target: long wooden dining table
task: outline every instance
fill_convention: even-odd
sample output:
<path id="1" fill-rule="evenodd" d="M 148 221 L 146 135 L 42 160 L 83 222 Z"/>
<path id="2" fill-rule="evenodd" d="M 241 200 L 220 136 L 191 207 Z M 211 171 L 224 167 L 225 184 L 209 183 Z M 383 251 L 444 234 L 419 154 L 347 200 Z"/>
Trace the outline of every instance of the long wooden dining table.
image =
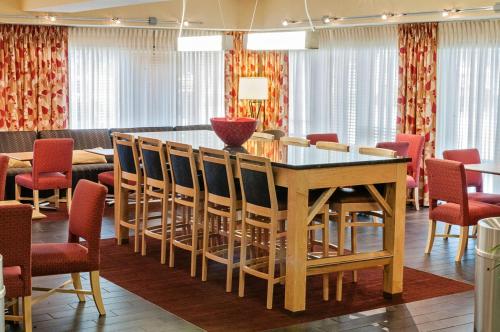
<path id="1" fill-rule="evenodd" d="M 306 275 L 343 271 L 383 266 L 383 294 L 387 297 L 401 296 L 403 289 L 403 268 L 405 235 L 406 179 L 408 158 L 392 158 L 363 155 L 355 151 L 346 153 L 342 152 L 322 150 L 311 147 L 286 146 L 277 141 L 270 142 L 250 140 L 239 148 L 226 148 L 223 142 L 211 131 L 191 131 L 153 132 L 132 133 L 136 138 L 141 136 L 156 139 L 190 144 L 196 153 L 200 146 L 218 149 L 227 149 L 231 154 L 246 153 L 269 158 L 272 163 L 276 185 L 288 188 L 288 210 L 285 293 L 285 309 L 294 312 L 304 311 L 306 307 Z M 328 200 L 336 188 L 353 186 L 365 185 L 384 210 L 386 216 L 385 223 L 382 250 L 307 260 L 307 223 Z M 312 206 L 308 204 L 311 189 L 325 189 Z M 384 197 L 375 189 L 374 184 L 387 184 L 386 194 Z M 119 166 L 116 162 L 118 160 L 115 152 L 115 188 L 118 188 Z M 115 225 L 119 227 L 118 218 L 121 207 L 115 204 Z M 115 190 L 115 195 L 119 195 L 120 190 Z M 120 202 L 119 196 L 115 201 Z"/>

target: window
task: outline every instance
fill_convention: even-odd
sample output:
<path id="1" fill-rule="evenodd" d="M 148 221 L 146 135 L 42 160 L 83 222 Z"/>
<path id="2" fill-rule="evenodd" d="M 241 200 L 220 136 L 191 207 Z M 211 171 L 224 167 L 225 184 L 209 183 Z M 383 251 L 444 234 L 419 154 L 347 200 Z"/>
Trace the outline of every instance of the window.
<path id="1" fill-rule="evenodd" d="M 246 48 L 252 50 L 291 50 L 304 49 L 306 45 L 306 31 L 298 31 L 296 32 L 281 32 L 259 33 L 250 33 L 247 35 Z"/>
<path id="2" fill-rule="evenodd" d="M 500 21 L 468 21 L 462 22 L 441 23 L 439 29 L 438 70 L 437 74 L 438 86 L 436 142 L 437 157 L 441 159 L 443 150 L 452 149 L 477 148 L 484 162 L 500 162 Z M 491 192 L 500 189 L 500 178 L 484 175 L 484 190 Z"/>
<path id="3" fill-rule="evenodd" d="M 397 28 L 393 26 L 381 27 L 338 29 L 320 32 L 320 50 L 291 51 L 289 56 L 290 106 L 289 123 L 290 133 L 294 135 L 304 135 L 311 133 L 334 132 L 338 134 L 341 142 L 348 144 L 373 145 L 381 141 L 393 140 L 396 134 L 398 49 L 397 44 Z"/>
<path id="4" fill-rule="evenodd" d="M 200 124 L 208 124 L 210 117 L 224 116 L 224 88 L 223 51 L 176 52 L 175 47 L 178 32 L 167 30 L 127 29 L 71 28 L 69 35 L 70 105 L 70 129 L 151 126 L 170 126 Z"/>

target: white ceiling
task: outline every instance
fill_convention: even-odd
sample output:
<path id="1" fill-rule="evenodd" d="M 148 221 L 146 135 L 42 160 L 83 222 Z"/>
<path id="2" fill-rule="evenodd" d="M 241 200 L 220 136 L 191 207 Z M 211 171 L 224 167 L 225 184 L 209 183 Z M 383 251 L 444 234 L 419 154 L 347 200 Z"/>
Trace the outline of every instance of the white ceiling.
<path id="1" fill-rule="evenodd" d="M 0 22 L 11 23 L 54 24 L 34 17 L 42 17 L 52 13 L 58 17 L 55 24 L 68 25 L 101 25 L 109 25 L 112 17 L 120 18 L 123 26 L 147 26 L 147 23 L 138 23 L 152 16 L 161 21 L 179 22 L 181 17 L 182 0 L 20 0 L 0 0 Z M 310 16 L 318 20 L 325 15 L 341 17 L 376 15 L 373 19 L 348 20 L 335 24 L 339 26 L 432 21 L 495 18 L 500 18 L 500 14 L 492 11 L 484 11 L 461 13 L 444 18 L 438 13 L 444 9 L 492 6 L 497 0 L 308 0 Z M 256 0 L 187 0 L 186 19 L 190 21 L 198 21 L 203 23 L 190 28 L 244 30 L 249 29 Z M 258 0 L 252 29 L 274 30 L 283 28 L 281 21 L 286 18 L 304 22 L 287 28 L 304 28 L 308 26 L 303 0 Z M 395 17 L 386 21 L 380 19 L 380 14 L 387 13 L 432 12 L 438 12 L 415 16 Z M 327 27 L 318 22 L 317 27 Z M 92 18 L 101 18 L 93 22 Z M 172 24 L 168 27 L 177 27 Z"/>

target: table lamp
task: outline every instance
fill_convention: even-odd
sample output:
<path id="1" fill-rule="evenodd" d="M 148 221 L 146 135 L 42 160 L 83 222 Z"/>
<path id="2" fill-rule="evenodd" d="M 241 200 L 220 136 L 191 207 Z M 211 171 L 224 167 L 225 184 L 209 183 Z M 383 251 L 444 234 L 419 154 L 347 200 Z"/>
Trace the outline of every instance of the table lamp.
<path id="1" fill-rule="evenodd" d="M 247 100 L 251 103 L 255 102 L 257 105 L 257 114 L 252 114 L 253 117 L 258 120 L 260 115 L 261 107 L 261 102 L 268 100 L 268 78 L 264 77 L 240 77 L 239 79 L 238 100 Z M 264 114 L 264 122 L 265 120 L 265 112 Z"/>

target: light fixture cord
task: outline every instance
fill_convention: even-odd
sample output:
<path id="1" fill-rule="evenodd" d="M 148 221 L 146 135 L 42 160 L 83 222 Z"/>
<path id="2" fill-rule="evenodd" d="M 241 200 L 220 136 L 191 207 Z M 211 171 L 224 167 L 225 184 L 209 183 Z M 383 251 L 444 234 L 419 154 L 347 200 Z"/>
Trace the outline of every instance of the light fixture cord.
<path id="1" fill-rule="evenodd" d="M 256 0 L 254 6 L 252 17 L 250 24 L 249 32 L 250 31 L 252 31 L 254 20 L 256 14 L 256 10 L 258 5 L 259 0 Z"/>
<path id="2" fill-rule="evenodd" d="M 182 35 L 182 31 L 183 31 L 185 15 L 186 7 L 187 0 L 183 0 L 182 3 L 182 9 L 181 20 L 179 32 L 179 39 Z"/>
<path id="3" fill-rule="evenodd" d="M 312 31 L 315 31 L 315 28 L 312 21 L 309 11 L 308 4 L 308 0 L 304 0 L 305 11 L 310 25 Z"/>
<path id="4" fill-rule="evenodd" d="M 224 17 L 222 7 L 221 0 L 218 0 L 218 5 L 219 13 L 223 26 L 224 31 L 226 28 L 225 20 Z"/>

